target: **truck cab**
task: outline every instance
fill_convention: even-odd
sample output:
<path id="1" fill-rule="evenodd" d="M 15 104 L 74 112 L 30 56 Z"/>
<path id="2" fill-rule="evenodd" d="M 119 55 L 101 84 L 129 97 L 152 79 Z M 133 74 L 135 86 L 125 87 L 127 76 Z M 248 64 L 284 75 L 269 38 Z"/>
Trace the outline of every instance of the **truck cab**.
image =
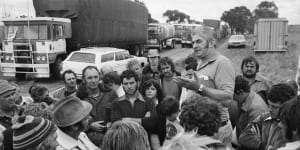
<path id="1" fill-rule="evenodd" d="M 0 60 L 1 64 L 0 69 L 4 76 L 16 77 L 16 78 L 20 79 L 24 78 L 28 75 L 37 78 L 48 78 L 52 75 L 57 78 L 60 77 L 60 72 L 59 67 L 61 62 L 67 54 L 66 45 L 66 39 L 71 37 L 71 23 L 70 19 L 49 17 L 37 17 L 35 18 L 8 18 L 0 20 L 4 23 L 4 39 L 2 43 L 2 50 L 0 53 L 1 58 Z"/>
<path id="2" fill-rule="evenodd" d="M 173 25 L 169 24 L 164 24 L 150 23 L 152 24 L 148 24 L 148 37 L 147 48 L 154 48 L 159 50 L 159 51 L 163 48 L 167 47 L 168 48 L 175 48 L 176 41 L 174 36 L 175 34 L 175 29 Z"/>

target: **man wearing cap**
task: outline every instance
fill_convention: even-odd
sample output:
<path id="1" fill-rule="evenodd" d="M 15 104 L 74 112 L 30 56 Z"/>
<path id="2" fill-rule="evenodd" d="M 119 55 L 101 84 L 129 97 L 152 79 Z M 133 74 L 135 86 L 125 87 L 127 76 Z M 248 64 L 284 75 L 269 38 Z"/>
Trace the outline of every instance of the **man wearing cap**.
<path id="1" fill-rule="evenodd" d="M 105 132 L 106 124 L 109 120 L 110 119 L 109 112 L 111 105 L 112 102 L 118 97 L 115 91 L 114 91 L 100 83 L 101 74 L 100 73 L 98 69 L 94 66 L 87 66 L 87 67 L 83 69 L 82 78 L 82 84 L 78 87 L 77 97 L 92 104 L 93 108 L 90 114 L 92 118 L 91 128 L 86 132 L 89 137 L 93 143 L 95 143 L 97 146 L 102 144 L 102 140 Z"/>
<path id="2" fill-rule="evenodd" d="M 58 145 L 57 150 L 98 150 L 99 148 L 97 147 L 92 143 L 84 132 L 88 130 L 89 126 L 90 114 L 92 110 L 92 106 L 89 102 L 83 101 L 78 98 L 74 96 L 69 96 L 59 101 L 55 106 L 53 110 L 53 117 L 54 123 L 58 126 L 57 135 L 57 139 Z"/>
<path id="3" fill-rule="evenodd" d="M 4 80 L 0 80 L 0 148 L 2 145 L 3 140 L 8 140 L 9 142 L 9 139 L 2 139 L 6 137 L 6 136 L 3 137 L 3 131 L 12 126 L 12 118 L 16 113 L 18 109 L 17 105 L 15 104 L 16 100 L 16 88 L 9 83 L 8 81 Z"/>
<path id="4" fill-rule="evenodd" d="M 13 150 L 56 150 L 57 143 L 56 140 L 56 128 L 55 124 L 51 122 L 52 121 L 40 117 L 26 116 L 19 116 L 21 117 L 17 117 L 16 121 L 12 127 L 13 135 Z"/>
<path id="5" fill-rule="evenodd" d="M 216 137 L 224 143 L 229 145 L 231 143 L 232 131 L 232 127 L 229 119 L 229 115 L 228 106 L 232 102 L 234 90 L 235 76 L 236 72 L 232 63 L 228 58 L 220 54 L 214 50 L 214 41 L 213 36 L 208 34 L 202 33 L 196 33 L 193 37 L 194 46 L 193 44 L 194 51 L 193 55 L 197 57 L 199 63 L 194 75 L 195 79 L 188 79 L 184 77 L 177 77 L 175 80 L 182 86 L 195 91 L 202 96 L 205 96 L 223 105 L 222 110 L 222 126 L 219 131 Z M 207 86 L 207 81 L 214 83 Z"/>
<path id="6" fill-rule="evenodd" d="M 155 49 L 150 49 L 148 52 L 148 56 L 147 56 L 149 64 L 145 66 L 142 72 L 142 79 L 141 81 L 142 83 L 150 79 L 155 79 L 160 80 L 160 73 L 158 69 L 159 62 L 160 56 L 157 50 Z"/>

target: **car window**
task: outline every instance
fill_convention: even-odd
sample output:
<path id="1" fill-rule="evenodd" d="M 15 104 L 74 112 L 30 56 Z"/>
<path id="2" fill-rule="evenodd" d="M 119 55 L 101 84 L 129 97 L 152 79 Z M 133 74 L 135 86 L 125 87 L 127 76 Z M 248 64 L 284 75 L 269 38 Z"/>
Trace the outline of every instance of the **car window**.
<path id="1" fill-rule="evenodd" d="M 76 52 L 78 53 L 73 53 L 73 54 L 69 59 L 68 61 L 80 62 L 89 63 L 95 63 L 95 56 L 96 58 L 95 54 L 88 53 L 84 53 Z"/>
<path id="2" fill-rule="evenodd" d="M 122 52 L 117 52 L 116 55 L 116 60 L 118 61 L 119 60 L 123 60 L 124 58 Z"/>
<path id="3" fill-rule="evenodd" d="M 110 54 L 105 54 L 101 56 L 101 62 L 103 63 L 104 62 L 113 61 L 114 59 L 114 53 L 108 53 Z"/>
<path id="4" fill-rule="evenodd" d="M 126 52 L 123 52 L 124 59 L 127 59 L 131 58 L 131 57 L 128 51 L 124 51 Z"/>

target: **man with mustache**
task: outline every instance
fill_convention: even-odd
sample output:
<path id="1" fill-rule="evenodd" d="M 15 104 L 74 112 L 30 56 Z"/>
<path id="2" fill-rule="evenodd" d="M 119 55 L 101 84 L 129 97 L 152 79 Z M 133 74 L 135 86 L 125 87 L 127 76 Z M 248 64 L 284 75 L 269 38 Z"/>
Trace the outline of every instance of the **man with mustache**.
<path id="1" fill-rule="evenodd" d="M 249 83 L 251 87 L 251 90 L 257 93 L 267 102 L 266 94 L 270 89 L 272 85 L 272 83 L 268 78 L 264 76 L 259 73 L 259 64 L 256 58 L 252 56 L 250 56 L 243 59 L 241 66 L 242 73 L 245 78 Z"/>

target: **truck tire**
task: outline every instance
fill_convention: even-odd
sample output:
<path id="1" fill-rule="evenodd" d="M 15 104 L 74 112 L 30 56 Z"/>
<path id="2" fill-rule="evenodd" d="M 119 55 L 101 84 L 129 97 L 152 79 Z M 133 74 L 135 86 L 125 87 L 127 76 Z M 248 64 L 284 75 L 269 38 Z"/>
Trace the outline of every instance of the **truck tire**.
<path id="1" fill-rule="evenodd" d="M 26 78 L 26 73 L 16 73 L 15 76 L 16 79 L 19 80 L 25 80 Z"/>
<path id="2" fill-rule="evenodd" d="M 51 73 L 55 80 L 56 79 L 61 79 L 60 69 L 61 71 L 60 65 L 62 62 L 62 58 L 61 57 L 57 57 L 54 64 L 51 65 L 50 68 Z"/>

